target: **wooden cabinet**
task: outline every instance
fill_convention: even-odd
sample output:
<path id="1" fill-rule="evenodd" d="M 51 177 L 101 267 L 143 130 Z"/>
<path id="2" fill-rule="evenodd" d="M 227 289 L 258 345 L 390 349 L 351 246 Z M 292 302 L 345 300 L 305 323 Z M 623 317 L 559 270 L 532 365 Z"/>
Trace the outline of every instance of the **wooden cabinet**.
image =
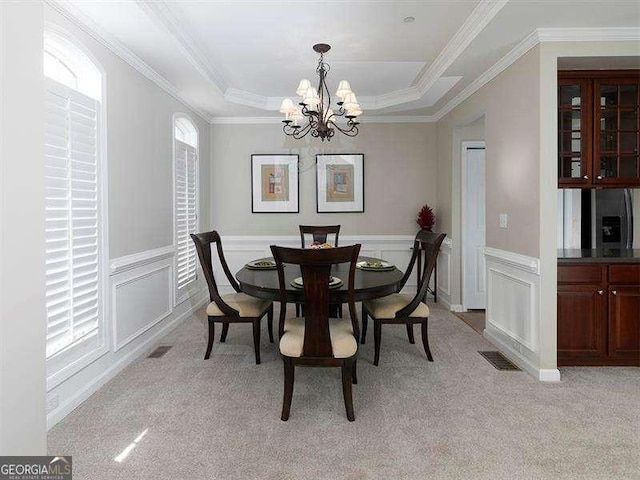
<path id="1" fill-rule="evenodd" d="M 558 366 L 576 365 L 640 365 L 640 264 L 580 264 L 580 265 L 558 265 L 557 320 L 557 340 Z"/>
<path id="2" fill-rule="evenodd" d="M 558 307 L 558 338 L 557 343 L 558 357 L 563 359 L 579 361 L 583 359 L 591 359 L 596 360 L 606 355 L 606 320 L 605 316 L 606 300 L 604 293 L 600 286 L 588 285 L 559 285 L 557 299 Z"/>
<path id="3" fill-rule="evenodd" d="M 631 187 L 640 185 L 640 164 L 639 155 L 640 133 L 640 71 L 636 70 L 620 71 L 561 71 L 558 75 L 558 177 L 560 187 Z"/>
<path id="4" fill-rule="evenodd" d="M 640 337 L 640 285 L 632 286 L 623 286 L 609 285 L 609 300 L 609 356 L 618 359 L 629 359 L 631 363 L 637 365 L 639 364 Z"/>
<path id="5" fill-rule="evenodd" d="M 592 184 L 592 125 L 592 80 L 567 76 L 558 78 L 558 150 L 559 154 L 558 169 L 559 183 L 568 186 L 587 186 Z"/>

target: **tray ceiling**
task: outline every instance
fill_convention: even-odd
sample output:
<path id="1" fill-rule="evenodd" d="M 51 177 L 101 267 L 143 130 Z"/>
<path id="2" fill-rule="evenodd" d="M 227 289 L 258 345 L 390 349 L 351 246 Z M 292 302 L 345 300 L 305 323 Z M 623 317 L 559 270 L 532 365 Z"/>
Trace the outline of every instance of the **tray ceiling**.
<path id="1" fill-rule="evenodd" d="M 607 2 L 502 0 L 428 1 L 381 1 L 323 2 L 299 0 L 295 2 L 120 0 L 116 2 L 76 0 L 48 0 L 50 5 L 119 50 L 163 80 L 182 99 L 206 117 L 275 117 L 282 97 L 294 97 L 298 81 L 304 77 L 317 84 L 315 69 L 318 57 L 310 48 L 317 42 L 329 43 L 333 48 L 325 57 L 331 68 L 329 84 L 333 90 L 341 79 L 349 80 L 367 115 L 433 116 L 512 49 L 539 28 L 588 28 L 640 27 L 640 8 L 637 2 L 611 0 Z M 408 23 L 403 20 L 410 15 L 415 21 Z"/>

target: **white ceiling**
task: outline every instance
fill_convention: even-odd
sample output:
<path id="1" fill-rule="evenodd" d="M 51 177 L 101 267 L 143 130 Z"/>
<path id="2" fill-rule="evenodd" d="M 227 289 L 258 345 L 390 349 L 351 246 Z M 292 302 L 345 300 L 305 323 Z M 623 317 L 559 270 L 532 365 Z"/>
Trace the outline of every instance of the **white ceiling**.
<path id="1" fill-rule="evenodd" d="M 324 57 L 331 67 L 329 86 L 333 91 L 340 79 L 348 79 L 362 104 L 366 116 L 433 116 L 470 88 L 486 71 L 539 28 L 640 28 L 640 2 L 625 0 L 592 1 L 540 0 L 449 0 L 397 1 L 372 0 L 278 1 L 116 0 L 49 0 L 50 4 L 126 55 L 131 63 L 150 72 L 184 101 L 207 117 L 274 117 L 283 96 L 295 97 L 295 88 L 302 77 L 317 83 L 316 68 L 318 57 L 311 47 L 316 43 L 329 43 L 333 49 Z M 403 20 L 407 15 L 416 18 L 411 24 Z"/>

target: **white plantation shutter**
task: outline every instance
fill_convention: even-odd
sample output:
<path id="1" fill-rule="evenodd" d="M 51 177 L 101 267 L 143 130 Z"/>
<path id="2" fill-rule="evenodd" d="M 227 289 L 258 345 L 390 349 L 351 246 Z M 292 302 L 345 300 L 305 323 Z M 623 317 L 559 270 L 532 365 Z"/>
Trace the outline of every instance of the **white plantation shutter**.
<path id="1" fill-rule="evenodd" d="M 176 139 L 175 144 L 175 217 L 176 239 L 176 286 L 179 291 L 188 284 L 196 279 L 197 255 L 193 242 L 189 235 L 197 232 L 197 155 L 196 148 Z"/>
<path id="2" fill-rule="evenodd" d="M 98 134 L 99 102 L 50 79 L 46 79 L 45 106 L 45 138 L 46 234 L 46 294 L 47 328 L 46 346 L 47 358 L 74 344 L 91 341 L 97 346 L 101 312 L 100 289 L 100 231 L 98 179 Z"/>

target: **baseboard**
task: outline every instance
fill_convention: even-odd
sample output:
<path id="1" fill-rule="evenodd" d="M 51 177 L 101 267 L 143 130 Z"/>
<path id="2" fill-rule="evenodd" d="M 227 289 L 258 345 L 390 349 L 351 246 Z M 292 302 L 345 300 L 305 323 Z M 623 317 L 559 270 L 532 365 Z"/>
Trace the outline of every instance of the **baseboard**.
<path id="1" fill-rule="evenodd" d="M 547 382 L 560 382 L 561 378 L 559 369 L 539 369 L 539 380 Z"/>
<path id="2" fill-rule="evenodd" d="M 120 359 L 102 374 L 84 387 L 53 411 L 47 415 L 47 429 L 49 430 L 81 404 L 100 388 L 113 378 L 125 368 L 149 350 L 183 321 L 190 316 L 199 308 L 209 302 L 208 292 L 204 291 L 199 295 L 200 299 L 189 309 L 174 319 L 169 322 L 151 337 L 142 343 L 132 351 Z"/>
<path id="3" fill-rule="evenodd" d="M 560 373 L 558 369 L 540 369 L 527 358 L 509 346 L 489 330 L 485 329 L 483 332 L 483 337 L 487 339 L 492 344 L 497 347 L 499 351 L 520 368 L 539 380 L 539 381 L 552 382 L 560 381 Z"/>
<path id="4" fill-rule="evenodd" d="M 460 312 L 464 311 L 462 307 L 462 305 L 456 304 L 451 304 L 447 296 L 441 295 L 439 290 L 438 295 L 437 303 L 441 305 L 446 309 L 452 312 Z"/>

